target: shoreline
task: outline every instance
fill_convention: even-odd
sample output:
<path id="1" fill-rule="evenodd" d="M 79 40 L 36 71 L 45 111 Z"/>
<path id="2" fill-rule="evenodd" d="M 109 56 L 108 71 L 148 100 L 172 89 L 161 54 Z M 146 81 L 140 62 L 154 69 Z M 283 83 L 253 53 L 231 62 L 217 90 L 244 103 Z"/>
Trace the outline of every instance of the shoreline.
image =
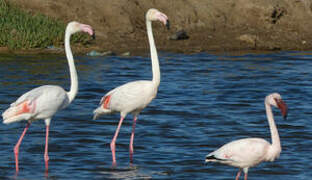
<path id="1" fill-rule="evenodd" d="M 210 50 L 197 52 L 195 51 L 186 53 L 184 52 L 173 51 L 169 51 L 165 49 L 158 49 L 158 54 L 165 53 L 182 54 L 193 55 L 191 54 L 205 53 L 215 55 L 222 55 L 237 56 L 249 54 L 261 54 L 266 53 L 266 54 L 282 52 L 295 52 L 312 51 L 310 50 L 249 50 L 214 50 Z M 0 54 L 5 55 L 26 55 L 24 56 L 31 55 L 29 56 L 36 55 L 52 55 L 65 56 L 65 50 L 57 50 L 43 49 L 37 48 L 39 49 L 17 50 L 10 50 L 5 47 L 0 47 Z M 109 55 L 91 56 L 89 57 L 95 57 L 116 56 L 146 56 L 144 57 L 150 56 L 150 54 L 149 49 L 139 49 L 141 50 L 127 51 L 121 51 L 122 53 L 116 53 L 112 50 L 113 54 Z M 99 49 L 97 47 L 91 48 L 93 47 L 87 48 L 75 48 L 74 46 L 73 51 L 74 56 L 89 56 L 86 54 L 95 49 Z M 129 55 L 125 55 L 123 54 L 125 53 L 129 53 Z"/>
<path id="2" fill-rule="evenodd" d="M 146 10 L 152 7 L 156 8 L 163 12 L 168 16 L 171 23 L 171 28 L 168 32 L 160 23 L 153 23 L 153 29 L 156 46 L 159 51 L 188 54 L 204 52 L 231 52 L 235 51 L 239 52 L 250 51 L 295 51 L 312 50 L 312 2 L 308 1 L 278 0 L 256 0 L 252 1 L 246 0 L 233 0 L 223 1 L 215 0 L 207 1 L 191 0 L 168 2 L 167 0 L 147 1 L 127 1 L 119 0 L 109 1 L 93 0 L 95 1 L 81 0 L 79 4 L 74 0 L 46 0 L 44 3 L 39 0 L 9 0 L 22 9 L 33 14 L 40 13 L 64 22 L 65 23 L 74 20 L 91 25 L 96 31 L 97 39 L 86 48 L 80 48 L 73 45 L 76 50 L 72 50 L 79 54 L 85 53 L 92 49 L 98 51 L 103 52 L 112 51 L 118 55 L 130 51 L 130 55 L 145 54 L 149 53 L 145 21 L 144 17 Z M 182 30 L 186 32 L 189 38 L 184 40 L 169 40 L 173 35 Z M 12 50 L 13 53 L 37 53 L 50 52 L 45 50 L 34 50 Z"/>

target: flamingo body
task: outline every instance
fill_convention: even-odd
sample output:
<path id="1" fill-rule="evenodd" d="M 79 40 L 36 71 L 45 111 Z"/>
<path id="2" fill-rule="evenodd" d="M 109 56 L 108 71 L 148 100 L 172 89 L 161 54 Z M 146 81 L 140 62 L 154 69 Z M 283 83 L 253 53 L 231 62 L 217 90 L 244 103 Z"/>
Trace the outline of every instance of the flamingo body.
<path id="1" fill-rule="evenodd" d="M 287 105 L 283 101 L 281 97 L 278 93 L 273 93 L 265 97 L 265 102 L 266 112 L 269 124 L 271 135 L 272 144 L 264 139 L 260 138 L 246 138 L 233 141 L 226 144 L 221 147 L 213 152 L 208 154 L 206 158 L 205 162 L 216 162 L 240 168 L 235 179 L 238 180 L 243 168 L 245 174 L 244 179 L 247 180 L 248 173 L 248 169 L 264 161 L 273 161 L 278 158 L 281 152 L 280 137 L 279 139 L 278 131 L 275 124 L 272 111 L 271 106 L 277 107 L 280 109 L 283 116 L 285 119 L 287 116 Z"/>
<path id="2" fill-rule="evenodd" d="M 3 123 L 7 124 L 10 123 L 23 120 L 30 121 L 34 121 L 36 120 L 49 118 L 55 114 L 59 110 L 64 108 L 69 105 L 69 100 L 68 96 L 66 92 L 62 87 L 58 86 L 48 85 L 44 85 L 27 92 L 10 105 L 10 108 L 6 110 L 3 114 Z M 21 106 L 25 107 L 25 102 L 29 110 L 24 111 L 20 111 Z M 27 116 L 26 118 L 25 113 Z"/>
<path id="3" fill-rule="evenodd" d="M 240 168 L 252 167 L 258 164 L 263 161 L 272 161 L 276 158 L 275 157 L 273 158 L 268 156 L 268 152 L 271 144 L 265 140 L 260 138 L 246 138 L 244 139 L 236 140 L 222 146 L 222 147 L 215 151 L 207 155 L 206 160 L 218 162 L 232 166 Z M 280 156 L 277 152 L 276 157 Z"/>
<path id="4" fill-rule="evenodd" d="M 116 112 L 120 112 L 121 116 L 124 117 L 129 113 L 132 113 L 133 115 L 137 115 L 156 97 L 157 91 L 157 87 L 155 87 L 151 81 L 139 80 L 141 81 L 136 81 L 130 82 L 115 88 L 107 93 L 102 99 L 100 103 L 100 107 L 95 110 L 96 117 L 100 114 L 112 113 Z M 109 97 L 109 100 L 106 98 Z"/>

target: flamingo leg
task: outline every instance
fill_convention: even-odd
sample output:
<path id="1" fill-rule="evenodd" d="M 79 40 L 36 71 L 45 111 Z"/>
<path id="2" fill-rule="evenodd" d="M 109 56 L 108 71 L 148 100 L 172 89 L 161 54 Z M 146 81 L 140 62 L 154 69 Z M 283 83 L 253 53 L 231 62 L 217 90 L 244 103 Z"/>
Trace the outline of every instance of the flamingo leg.
<path id="1" fill-rule="evenodd" d="M 112 154 L 113 163 L 112 163 L 114 167 L 116 165 L 115 150 L 115 146 L 116 140 L 118 136 L 120 129 L 121 126 L 123 121 L 124 117 L 121 117 L 117 128 L 114 136 L 110 144 L 110 146 Z"/>
<path id="2" fill-rule="evenodd" d="M 19 147 L 22 141 L 22 140 L 26 133 L 30 125 L 30 123 L 27 123 L 26 127 L 25 127 L 23 132 L 14 148 L 15 159 L 16 171 L 17 173 L 19 170 L 18 161 Z"/>
<path id="3" fill-rule="evenodd" d="M 241 170 L 240 168 L 236 176 L 235 180 L 239 180 L 239 178 L 241 174 Z"/>
<path id="4" fill-rule="evenodd" d="M 133 160 L 133 143 L 135 131 L 136 124 L 137 118 L 138 117 L 134 116 L 132 128 L 132 131 L 130 141 L 129 147 L 130 161 L 132 164 Z"/>
<path id="5" fill-rule="evenodd" d="M 44 157 L 45 163 L 46 173 L 48 170 L 48 163 L 49 159 L 48 152 L 48 143 L 49 129 L 49 125 L 47 125 L 46 128 L 46 137 L 45 142 L 46 140 L 45 147 L 45 152 Z"/>
<path id="6" fill-rule="evenodd" d="M 248 173 L 245 173 L 244 176 L 244 180 L 247 180 Z"/>

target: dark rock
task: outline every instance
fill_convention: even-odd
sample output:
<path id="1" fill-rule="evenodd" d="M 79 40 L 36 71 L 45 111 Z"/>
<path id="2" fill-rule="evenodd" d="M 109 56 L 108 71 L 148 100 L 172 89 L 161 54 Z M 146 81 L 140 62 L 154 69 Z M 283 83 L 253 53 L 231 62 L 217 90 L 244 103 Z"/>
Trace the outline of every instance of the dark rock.
<path id="1" fill-rule="evenodd" d="M 169 39 L 172 40 L 182 40 L 189 39 L 189 37 L 186 32 L 185 30 L 181 30 L 175 33 L 176 34 L 171 35 Z"/>

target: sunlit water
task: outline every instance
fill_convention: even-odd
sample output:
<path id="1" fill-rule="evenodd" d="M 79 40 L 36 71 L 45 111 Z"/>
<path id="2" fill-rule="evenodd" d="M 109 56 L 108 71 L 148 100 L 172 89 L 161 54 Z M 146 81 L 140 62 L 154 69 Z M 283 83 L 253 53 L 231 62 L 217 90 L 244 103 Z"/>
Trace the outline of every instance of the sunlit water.
<path id="1" fill-rule="evenodd" d="M 133 116 L 127 115 L 116 143 L 117 168 L 111 168 L 111 154 L 109 144 L 117 126 L 119 114 L 103 116 L 97 120 L 92 120 L 92 112 L 97 106 L 102 96 L 111 89 L 129 81 L 145 79 L 151 79 L 151 65 L 149 57 L 93 57 L 79 56 L 75 58 L 79 77 L 79 94 L 69 107 L 56 114 L 51 123 L 49 150 L 50 161 L 48 179 L 55 179 L 207 179 L 232 180 L 239 169 L 214 163 L 204 164 L 205 155 L 229 141 L 247 137 L 261 137 L 270 141 L 270 135 L 263 102 L 266 95 L 273 92 L 279 92 L 289 107 L 288 120 L 283 120 L 278 110 L 274 109 L 275 118 L 282 142 L 282 152 L 280 158 L 273 162 L 265 162 L 249 170 L 250 179 L 274 180 L 297 179 L 310 179 L 312 175 L 312 117 L 312 52 L 277 52 L 279 53 L 246 54 L 237 56 L 227 55 L 215 55 L 203 53 L 191 55 L 160 53 L 161 81 L 157 97 L 139 116 L 136 131 L 134 146 L 134 162 L 130 165 L 128 149 Z M 70 84 L 67 64 L 65 56 L 0 56 L 0 108 L 1 112 L 22 94 L 31 89 L 44 84 L 57 84 L 68 90 Z M 16 177 L 13 148 L 25 126 L 25 122 L 4 125 L 0 124 L 0 179 L 44 179 L 44 152 L 45 128 L 43 120 L 32 124 L 22 143 L 20 150 L 20 173 Z"/>

